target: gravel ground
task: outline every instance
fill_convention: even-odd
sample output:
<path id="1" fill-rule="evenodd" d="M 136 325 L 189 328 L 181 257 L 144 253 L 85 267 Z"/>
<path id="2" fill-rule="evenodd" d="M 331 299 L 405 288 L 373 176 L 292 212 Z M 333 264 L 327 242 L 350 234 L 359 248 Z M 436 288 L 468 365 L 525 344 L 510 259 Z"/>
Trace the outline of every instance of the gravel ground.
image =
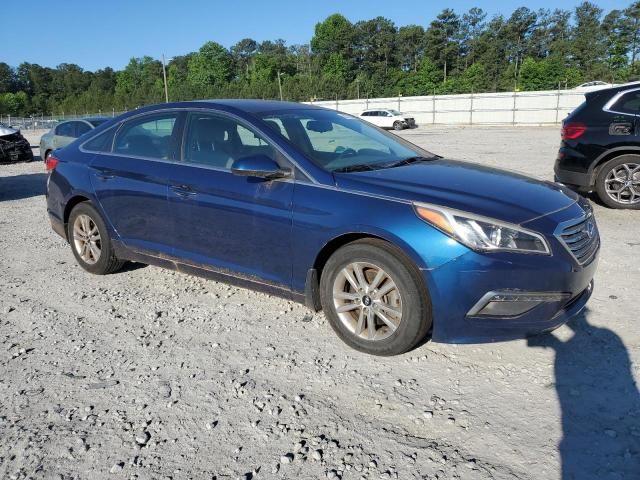
<path id="1" fill-rule="evenodd" d="M 640 280 L 640 213 L 595 207 L 604 241 L 595 292 L 584 316 L 553 333 L 527 341 L 461 346 L 428 343 L 407 354 L 392 358 L 375 358 L 351 350 L 338 340 L 321 314 L 313 316 L 303 306 L 250 291 L 154 267 L 132 266 L 123 272 L 105 277 L 92 276 L 77 267 L 69 248 L 50 228 L 45 214 L 45 174 L 41 162 L 0 166 L 0 478 L 113 478 L 452 479 L 587 480 L 640 478 L 640 400 L 635 380 L 640 374 L 640 339 L 638 299 Z M 558 128 L 433 128 L 402 133 L 409 139 L 437 153 L 523 172 L 549 180 L 558 140 Z"/>

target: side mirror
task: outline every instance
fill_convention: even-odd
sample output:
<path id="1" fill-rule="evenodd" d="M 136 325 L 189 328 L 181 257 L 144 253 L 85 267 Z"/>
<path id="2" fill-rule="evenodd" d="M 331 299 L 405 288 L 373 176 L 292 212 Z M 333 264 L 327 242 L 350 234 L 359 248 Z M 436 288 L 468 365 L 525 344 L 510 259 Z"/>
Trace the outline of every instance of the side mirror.
<path id="1" fill-rule="evenodd" d="M 234 175 L 263 178 L 269 180 L 288 177 L 293 173 L 288 169 L 283 169 L 272 159 L 265 155 L 255 155 L 238 159 L 232 164 L 231 171 Z"/>

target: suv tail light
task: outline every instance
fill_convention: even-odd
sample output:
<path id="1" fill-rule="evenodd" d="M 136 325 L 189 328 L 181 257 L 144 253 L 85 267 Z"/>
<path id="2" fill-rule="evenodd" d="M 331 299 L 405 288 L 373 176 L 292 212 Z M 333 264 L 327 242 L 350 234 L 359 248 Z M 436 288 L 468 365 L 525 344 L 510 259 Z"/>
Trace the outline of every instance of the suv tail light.
<path id="1" fill-rule="evenodd" d="M 561 138 L 564 140 L 573 140 L 578 138 L 586 132 L 587 128 L 585 124 L 577 122 L 571 122 L 563 125 L 561 131 Z"/>
<path id="2" fill-rule="evenodd" d="M 51 171 L 55 169 L 59 163 L 59 160 L 51 154 L 46 158 L 45 162 L 45 166 L 47 171 Z"/>

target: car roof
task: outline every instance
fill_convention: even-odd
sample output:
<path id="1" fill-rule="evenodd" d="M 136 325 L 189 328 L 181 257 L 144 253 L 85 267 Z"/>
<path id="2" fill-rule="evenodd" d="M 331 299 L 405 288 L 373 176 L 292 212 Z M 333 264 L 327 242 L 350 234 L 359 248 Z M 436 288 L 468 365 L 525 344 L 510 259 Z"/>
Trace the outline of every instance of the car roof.
<path id="1" fill-rule="evenodd" d="M 177 108 L 205 108 L 209 107 L 232 112 L 234 111 L 252 114 L 259 113 L 265 113 L 300 110 L 335 110 L 309 104 L 272 100 L 238 99 L 209 99 L 205 100 L 198 100 L 163 103 L 148 105 L 126 113 L 123 118 L 144 113 L 151 113 L 155 111 Z"/>
<path id="2" fill-rule="evenodd" d="M 640 81 L 635 81 L 624 84 L 613 86 L 614 87 L 605 88 L 585 93 L 585 97 L 589 100 L 596 97 L 600 97 L 604 95 L 610 96 L 619 92 L 634 88 L 640 87 Z"/>
<path id="3" fill-rule="evenodd" d="M 98 117 L 87 117 L 72 119 L 64 120 L 58 123 L 58 125 L 75 121 L 83 121 L 87 122 L 96 121 L 107 121 L 111 119 L 113 117 L 105 117 L 107 116 L 100 117 L 96 116 Z"/>
<path id="4" fill-rule="evenodd" d="M 225 106 L 251 113 L 255 113 L 271 111 L 294 110 L 298 110 L 302 108 L 319 109 L 322 107 L 294 102 L 271 100 L 241 99 L 211 99 L 213 100 L 208 100 L 188 102 L 181 102 L 186 104 L 201 103 L 205 103 L 218 106 Z"/>

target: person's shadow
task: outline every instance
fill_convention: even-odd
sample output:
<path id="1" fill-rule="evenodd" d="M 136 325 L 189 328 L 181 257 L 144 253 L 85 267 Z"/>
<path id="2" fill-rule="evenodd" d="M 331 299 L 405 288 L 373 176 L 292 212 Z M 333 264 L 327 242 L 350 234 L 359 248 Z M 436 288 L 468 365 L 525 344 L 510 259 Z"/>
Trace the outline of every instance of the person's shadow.
<path id="1" fill-rule="evenodd" d="M 559 445 L 562 467 L 561 480 L 581 480 L 600 479 L 640 480 L 640 392 L 632 374 L 629 356 L 622 339 L 609 329 L 591 326 L 587 321 L 588 312 L 584 312 L 568 324 L 575 334 L 568 340 L 563 342 L 552 334 L 529 338 L 527 345 L 555 349 L 555 384 L 561 408 L 563 437 Z"/>

